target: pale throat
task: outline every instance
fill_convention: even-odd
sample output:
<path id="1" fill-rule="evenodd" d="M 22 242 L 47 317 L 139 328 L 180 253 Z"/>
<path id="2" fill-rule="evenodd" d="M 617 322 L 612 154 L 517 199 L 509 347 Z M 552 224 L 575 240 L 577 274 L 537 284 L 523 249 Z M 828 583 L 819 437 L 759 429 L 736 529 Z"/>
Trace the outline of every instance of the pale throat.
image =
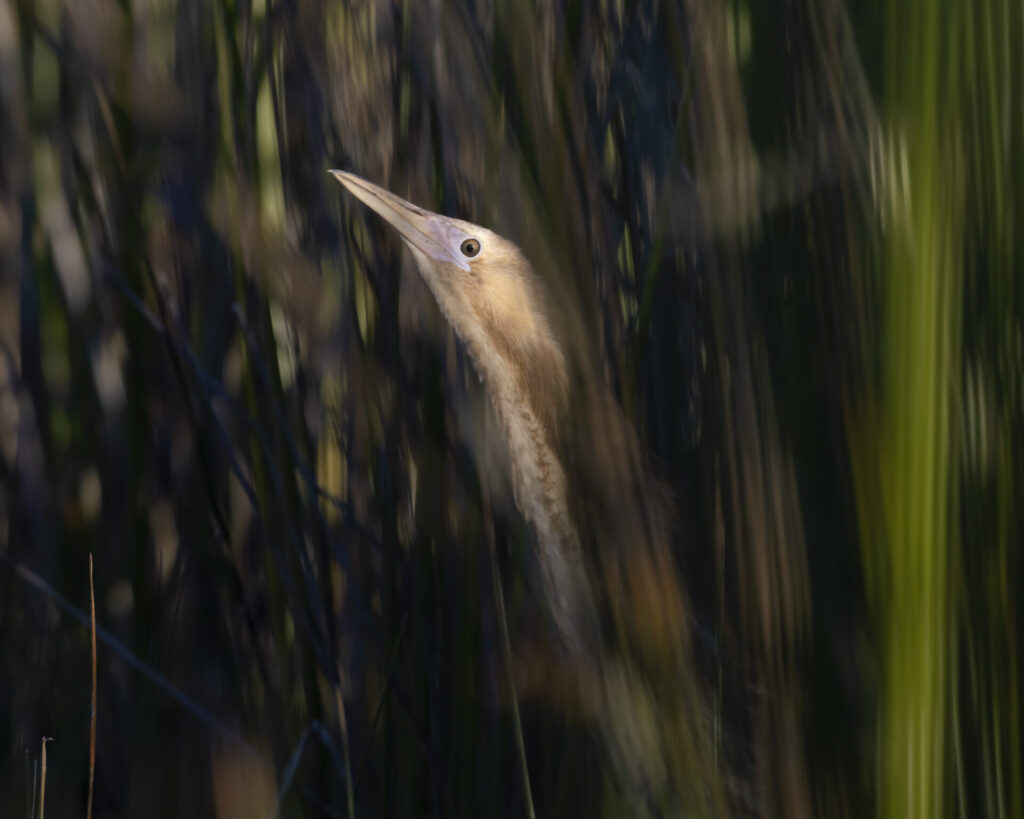
<path id="1" fill-rule="evenodd" d="M 501 427 L 508 450 L 512 487 L 516 505 L 530 526 L 537 549 L 542 578 L 553 617 L 565 646 L 573 650 L 584 650 L 593 640 L 592 596 L 589 578 L 583 563 L 579 535 L 570 515 L 565 471 L 551 444 L 554 430 L 547 430 L 528 399 L 516 367 L 491 339 L 483 323 L 475 318 L 472 310 L 461 304 L 434 277 L 437 273 L 430 268 L 423 273 L 442 312 L 465 347 L 484 385 Z"/>
<path id="2" fill-rule="evenodd" d="M 429 274 L 426 278 L 443 313 L 466 348 L 484 385 L 502 428 L 510 457 L 512 483 L 516 504 L 535 530 L 535 534 L 540 544 L 557 543 L 562 550 L 572 554 L 578 553 L 578 538 L 568 512 L 566 477 L 560 461 L 549 443 L 551 430 L 545 430 L 523 391 L 515 366 L 501 353 L 480 322 L 471 318 L 472 313 L 464 305 L 454 304 L 451 296 Z"/>
<path id="3" fill-rule="evenodd" d="M 509 454 L 512 485 L 516 504 L 531 528 L 550 609 L 564 644 L 569 650 L 582 651 L 591 645 L 596 632 L 591 618 L 592 598 L 589 579 L 583 563 L 579 537 L 569 513 L 566 476 L 560 461 L 550 445 L 550 436 L 534 412 L 519 386 L 513 366 L 492 348 L 476 345 L 467 337 L 465 342 L 479 371 L 503 430 Z"/>

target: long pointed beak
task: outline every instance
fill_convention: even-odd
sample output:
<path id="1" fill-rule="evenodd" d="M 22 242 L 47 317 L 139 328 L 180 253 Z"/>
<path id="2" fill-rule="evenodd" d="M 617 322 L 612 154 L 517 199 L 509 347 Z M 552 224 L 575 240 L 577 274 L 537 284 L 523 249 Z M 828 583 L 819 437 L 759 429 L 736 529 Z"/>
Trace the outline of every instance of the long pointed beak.
<path id="1" fill-rule="evenodd" d="M 418 207 L 385 189 L 351 173 L 337 170 L 328 170 L 331 174 L 352 194 L 396 229 L 407 244 L 430 258 L 454 264 L 464 270 L 470 269 L 466 261 L 447 247 L 445 232 L 440 223 L 445 218 Z"/>

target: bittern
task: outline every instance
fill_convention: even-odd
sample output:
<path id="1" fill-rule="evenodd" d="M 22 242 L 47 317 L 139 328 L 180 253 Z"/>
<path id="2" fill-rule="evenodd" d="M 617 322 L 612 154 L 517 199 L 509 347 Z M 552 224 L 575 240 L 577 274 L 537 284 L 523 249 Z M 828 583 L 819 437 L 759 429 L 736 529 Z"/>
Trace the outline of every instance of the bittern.
<path id="1" fill-rule="evenodd" d="M 515 244 L 481 226 L 429 212 L 354 174 L 331 170 L 331 174 L 356 197 L 398 231 L 449 324 L 465 346 L 490 398 L 508 447 L 514 498 L 532 533 L 548 605 L 565 649 L 597 672 L 602 730 L 627 789 L 662 808 L 700 805 L 700 813 L 718 812 L 713 774 L 696 760 L 712 756 L 701 752 L 699 695 L 690 669 L 686 608 L 674 572 L 663 489 L 649 477 L 637 438 L 600 379 L 555 329 L 547 287 Z"/>

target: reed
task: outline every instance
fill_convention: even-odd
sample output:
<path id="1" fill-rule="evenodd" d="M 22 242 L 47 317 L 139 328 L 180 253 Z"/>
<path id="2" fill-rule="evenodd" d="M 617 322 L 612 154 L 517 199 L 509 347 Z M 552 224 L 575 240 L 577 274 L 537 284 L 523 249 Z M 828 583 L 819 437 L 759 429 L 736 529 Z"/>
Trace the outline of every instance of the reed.
<path id="1" fill-rule="evenodd" d="M 1022 816 L 1021 664 L 1024 420 L 1020 254 L 1024 188 L 1024 10 L 1011 0 L 885 4 L 671 0 L 306 3 L 260 0 L 36 2 L 0 3 L 0 814 L 39 815 L 43 790 L 27 771 L 48 734 L 46 812 L 78 816 L 85 794 L 94 815 L 201 816 L 256 803 L 287 816 L 538 816 L 625 815 L 601 747 L 544 619 L 541 587 L 474 372 L 394 238 L 341 196 L 323 169 L 346 167 L 430 209 L 484 225 L 517 242 L 563 304 L 582 305 L 579 333 L 593 343 L 596 370 L 637 431 L 676 507 L 670 570 L 682 578 L 694 676 L 712 704 L 679 729 L 714 738 L 713 783 L 734 815 Z M 616 600 L 653 625 L 622 668 L 625 681 L 667 657 L 663 586 L 635 560 Z M 95 652 L 85 586 L 94 556 Z M 681 739 L 663 769 L 686 768 Z M 640 713 L 643 687 L 622 686 Z M 236 792 L 249 771 L 260 786 Z"/>

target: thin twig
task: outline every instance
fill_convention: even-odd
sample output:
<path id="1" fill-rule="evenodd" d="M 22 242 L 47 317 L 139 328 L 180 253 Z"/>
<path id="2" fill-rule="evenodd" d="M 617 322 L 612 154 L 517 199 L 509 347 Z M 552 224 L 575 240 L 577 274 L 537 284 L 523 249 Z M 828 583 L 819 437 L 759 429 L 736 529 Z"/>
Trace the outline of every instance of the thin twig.
<path id="1" fill-rule="evenodd" d="M 278 797 L 273 811 L 269 814 L 268 819 L 273 819 L 280 816 L 282 806 L 294 778 L 310 737 L 315 736 L 319 738 L 321 742 L 337 760 L 337 749 L 329 733 L 324 726 L 317 721 L 313 721 L 305 729 L 288 763 L 285 768 L 278 786 Z"/>
<path id="2" fill-rule="evenodd" d="M 486 525 L 490 533 L 488 538 L 492 572 L 491 571 L 495 602 L 501 634 L 501 645 L 507 684 L 509 688 L 513 717 L 513 724 L 516 741 L 518 762 L 521 770 L 523 789 L 529 819 L 536 819 L 532 797 L 532 793 L 525 751 L 525 747 L 512 666 L 511 651 L 501 579 L 494 542 L 493 527 L 489 514 L 485 511 Z"/>
<path id="3" fill-rule="evenodd" d="M 484 483 L 481 490 L 482 510 L 482 517 L 489 549 L 494 600 L 501 637 L 500 641 L 504 668 L 511 702 L 518 763 L 520 768 L 525 802 L 529 819 L 536 819 L 534 807 L 517 696 L 513 671 L 511 650 L 500 570 L 497 558 L 489 489 Z"/>
<path id="4" fill-rule="evenodd" d="M 403 616 L 385 677 L 384 686 L 371 725 L 364 752 L 354 781 L 353 790 L 357 788 L 368 760 L 372 742 L 383 708 L 384 703 L 389 689 L 398 655 L 398 651 L 404 633 L 408 611 Z"/>
<path id="5" fill-rule="evenodd" d="M 234 730 L 219 722 L 211 712 L 179 689 L 150 665 L 141 659 L 122 642 L 105 629 L 97 626 L 96 630 L 97 638 L 134 669 L 213 730 L 238 747 L 252 755 L 263 758 L 264 754 L 252 746 Z M 26 583 L 49 598 L 63 611 L 83 624 L 88 624 L 89 619 L 83 611 L 73 604 L 42 577 L 21 563 L 0 552 L 0 563 L 8 566 Z"/>
<path id="6" fill-rule="evenodd" d="M 53 741 L 53 738 L 43 736 L 41 743 L 42 747 L 41 754 L 41 768 L 39 788 L 39 819 L 44 819 L 45 813 L 45 790 L 47 766 L 47 759 L 46 744 Z"/>
<path id="7" fill-rule="evenodd" d="M 96 631 L 96 614 L 93 575 L 93 557 L 90 551 L 89 558 L 90 612 L 91 624 L 91 692 L 90 725 L 89 770 L 86 819 L 91 819 L 93 802 L 96 748 L 97 706 L 97 654 Z"/>

